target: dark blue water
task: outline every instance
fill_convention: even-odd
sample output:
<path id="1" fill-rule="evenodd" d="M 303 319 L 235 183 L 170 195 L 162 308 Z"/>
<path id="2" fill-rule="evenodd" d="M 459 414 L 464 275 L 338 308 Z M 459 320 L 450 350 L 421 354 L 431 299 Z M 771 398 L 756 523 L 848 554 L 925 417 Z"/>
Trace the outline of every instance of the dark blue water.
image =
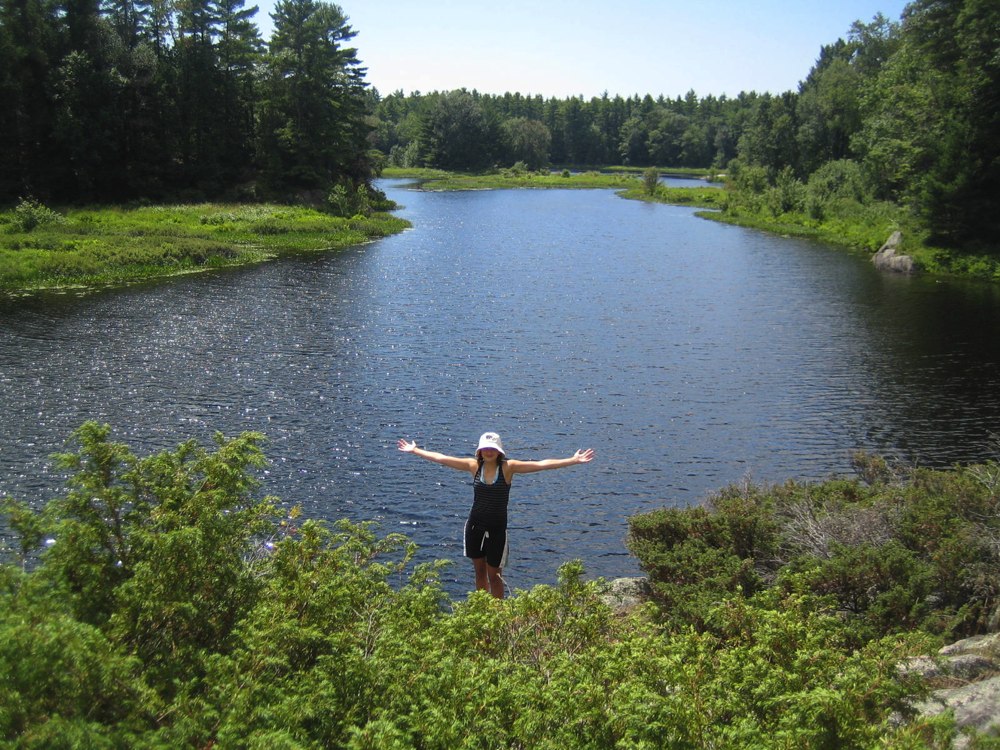
<path id="1" fill-rule="evenodd" d="M 381 521 L 384 532 L 404 531 L 420 545 L 420 560 L 452 558 L 448 589 L 459 595 L 471 584 L 471 566 L 461 558 L 461 527 L 472 498 L 468 477 L 396 451 L 399 436 L 444 453 L 470 454 L 481 431 L 498 430 L 512 458 L 562 457 L 592 446 L 598 458 L 588 465 L 516 478 L 511 498 L 512 558 L 506 579 L 515 589 L 553 580 L 559 563 L 580 557 L 592 576 L 634 575 L 639 571 L 624 546 L 628 516 L 657 507 L 693 504 L 730 482 L 822 478 L 850 473 L 850 454 L 860 448 L 935 467 L 991 457 L 990 433 L 1000 430 L 1000 295 L 992 287 L 880 276 L 866 260 L 819 244 L 781 238 L 698 219 L 690 209 L 625 201 L 608 191 L 416 192 L 387 183 L 415 229 L 356 249 L 84 295 L 45 295 L 0 303 L 0 491 L 38 503 L 62 486 L 48 458 L 85 419 L 105 421 L 140 453 L 172 446 L 192 435 L 207 442 L 213 432 L 264 431 L 270 460 L 262 491 L 302 506 L 309 517 Z"/>

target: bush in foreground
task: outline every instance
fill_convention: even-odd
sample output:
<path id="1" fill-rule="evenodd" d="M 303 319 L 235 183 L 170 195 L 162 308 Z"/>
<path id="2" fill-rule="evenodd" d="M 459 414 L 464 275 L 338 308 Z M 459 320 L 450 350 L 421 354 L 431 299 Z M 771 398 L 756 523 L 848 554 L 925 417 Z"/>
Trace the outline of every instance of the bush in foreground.
<path id="1" fill-rule="evenodd" d="M 398 534 L 379 538 L 369 524 L 302 522 L 271 498 L 257 499 L 253 472 L 264 463 L 259 434 L 217 439 L 214 451 L 189 443 L 142 459 L 111 439 L 109 427 L 88 423 L 75 434 L 76 450 L 59 458 L 73 473 L 66 492 L 39 512 L 7 500 L 21 564 L 0 566 L 0 747 L 225 748 L 550 748 L 869 747 L 936 747 L 950 732 L 947 721 L 899 723 L 890 719 L 920 687 L 896 679 L 895 664 L 924 644 L 901 636 L 874 639 L 859 648 L 816 597 L 772 589 L 720 598 L 700 611 L 698 628 L 665 629 L 649 606 L 624 614 L 601 602 L 599 582 L 585 582 L 579 563 L 564 564 L 557 585 L 537 587 L 502 602 L 476 592 L 463 601 L 448 601 L 438 581 L 438 564 L 411 567 L 413 544 Z M 753 545 L 757 531 L 742 525 L 715 533 Z"/>
<path id="2" fill-rule="evenodd" d="M 856 641 L 917 630 L 948 639 L 985 632 L 1000 602 L 1000 467 L 996 462 L 944 471 L 918 468 L 901 477 L 877 458 L 857 456 L 858 469 L 867 480 L 833 480 L 818 484 L 789 483 L 771 487 L 748 485 L 726 487 L 701 507 L 659 510 L 630 519 L 630 550 L 641 560 L 666 619 L 676 627 L 706 627 L 710 602 L 735 595 L 772 591 L 826 598 L 828 609 L 837 612 Z"/>

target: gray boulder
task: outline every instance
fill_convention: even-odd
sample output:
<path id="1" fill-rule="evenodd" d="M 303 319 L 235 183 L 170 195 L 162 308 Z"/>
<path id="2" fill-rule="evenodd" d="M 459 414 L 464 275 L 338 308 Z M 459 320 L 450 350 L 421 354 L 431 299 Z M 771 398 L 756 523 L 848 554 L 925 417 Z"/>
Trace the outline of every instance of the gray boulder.
<path id="1" fill-rule="evenodd" d="M 934 685 L 940 685 L 929 698 L 915 706 L 920 713 L 930 717 L 946 711 L 953 712 L 959 730 L 973 730 L 989 735 L 1000 735 L 1000 634 L 994 633 L 957 642 L 941 649 L 936 658 L 922 657 L 912 661 L 902 670 L 919 672 Z M 959 750 L 968 746 L 968 738 L 964 735 L 955 740 L 954 749 Z"/>
<path id="2" fill-rule="evenodd" d="M 647 577 L 633 577 L 631 578 L 619 578 L 606 582 L 605 587 L 601 594 L 601 598 L 607 605 L 620 612 L 627 611 L 648 600 L 650 589 Z"/>
<path id="3" fill-rule="evenodd" d="M 902 242 L 902 233 L 896 230 L 871 259 L 878 270 L 910 275 L 916 274 L 919 270 L 917 264 L 911 256 L 899 253 L 899 249 Z"/>

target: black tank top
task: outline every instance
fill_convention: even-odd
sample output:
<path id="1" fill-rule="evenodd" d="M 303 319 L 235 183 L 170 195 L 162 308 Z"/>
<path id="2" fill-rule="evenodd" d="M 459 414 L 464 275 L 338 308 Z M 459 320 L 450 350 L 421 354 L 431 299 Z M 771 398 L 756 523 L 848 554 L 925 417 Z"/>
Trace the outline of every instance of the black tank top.
<path id="1" fill-rule="evenodd" d="M 468 520 L 473 524 L 490 529 L 505 530 L 507 526 L 507 508 L 509 499 L 510 485 L 505 480 L 502 461 L 497 468 L 497 475 L 493 484 L 486 484 L 482 478 L 483 466 L 481 462 L 474 479 L 474 501 Z"/>

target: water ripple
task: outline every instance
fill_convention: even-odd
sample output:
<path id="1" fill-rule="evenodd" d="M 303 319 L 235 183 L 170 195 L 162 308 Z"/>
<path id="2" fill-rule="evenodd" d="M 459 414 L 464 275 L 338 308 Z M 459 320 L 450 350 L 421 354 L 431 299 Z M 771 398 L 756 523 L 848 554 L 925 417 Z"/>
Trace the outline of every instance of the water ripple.
<path id="1" fill-rule="evenodd" d="M 991 288 L 879 276 L 864 260 L 821 246 L 697 220 L 689 209 L 625 202 L 607 191 L 526 191 L 431 194 L 400 190 L 389 185 L 416 228 L 362 248 L 83 296 L 40 297 L 0 304 L 0 490 L 38 503 L 60 487 L 47 458 L 85 418 L 106 421 L 139 451 L 171 447 L 184 438 L 259 429 L 268 437 L 265 489 L 317 518 L 381 519 L 386 531 L 404 531 L 420 544 L 420 559 L 452 558 L 448 587 L 459 594 L 470 584 L 459 535 L 472 493 L 465 476 L 400 454 L 394 444 L 400 435 L 445 452 L 466 454 L 484 429 L 496 428 L 515 457 L 562 456 L 584 446 L 597 449 L 595 464 L 516 479 L 511 510 L 513 562 L 507 577 L 516 588 L 553 580 L 559 563 L 579 556 L 592 575 L 630 575 L 638 571 L 624 547 L 628 516 L 657 507 L 693 503 L 726 484 L 743 480 L 813 479 L 850 472 L 850 454 L 859 447 L 938 466 L 984 458 L 1000 417 L 1000 300 Z"/>

